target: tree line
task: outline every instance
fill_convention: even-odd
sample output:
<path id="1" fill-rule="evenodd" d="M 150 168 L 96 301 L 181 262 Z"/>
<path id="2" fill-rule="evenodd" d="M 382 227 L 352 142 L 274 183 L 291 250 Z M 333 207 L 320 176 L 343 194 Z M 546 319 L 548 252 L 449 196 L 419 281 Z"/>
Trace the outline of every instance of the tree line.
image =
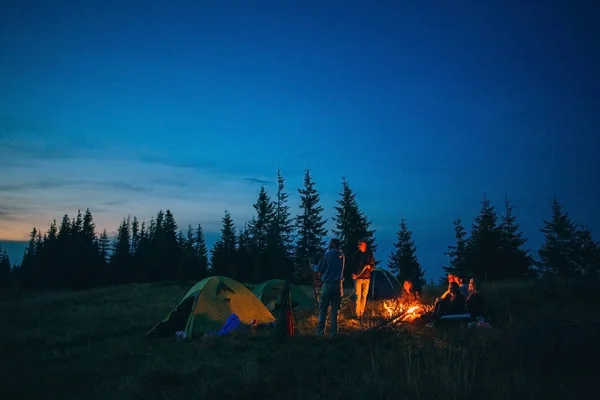
<path id="1" fill-rule="evenodd" d="M 446 272 L 465 276 L 473 276 L 486 281 L 496 281 L 506 279 L 532 279 L 541 275 L 559 276 L 568 278 L 583 277 L 597 278 L 600 271 L 600 242 L 594 241 L 588 228 L 581 224 L 577 225 L 555 197 L 551 202 L 551 218 L 543 221 L 541 232 L 544 236 L 544 242 L 537 252 L 537 258 L 526 245 L 527 239 L 521 231 L 510 200 L 505 198 L 501 217 L 489 200 L 484 196 L 482 200 L 480 214 L 474 217 L 469 236 L 460 217 L 453 221 L 456 242 L 448 247 L 449 265 L 443 268 Z"/>
<path id="2" fill-rule="evenodd" d="M 225 209 L 219 240 L 208 250 L 202 226 L 188 226 L 186 231 L 179 228 L 171 211 L 161 211 L 147 222 L 129 216 L 122 221 L 113 240 L 109 239 L 106 229 L 98 235 L 91 211 L 80 212 L 72 219 L 66 214 L 59 225 L 54 220 L 45 233 L 34 227 L 21 264 L 11 269 L 8 255 L 0 249 L 0 285 L 12 280 L 23 287 L 36 289 L 59 288 L 82 289 L 105 285 L 175 280 L 198 281 L 209 275 L 225 275 L 246 283 L 253 283 L 275 278 L 288 279 L 298 283 L 309 283 L 313 277 L 309 266 L 322 256 L 328 234 L 341 240 L 342 248 L 350 260 L 356 252 L 358 240 L 365 240 L 372 251 L 376 253 L 375 230 L 371 228 L 371 222 L 359 206 L 353 191 L 345 177 L 335 206 L 334 227 L 330 232 L 325 227 L 328 221 L 323 215 L 324 210 L 310 170 L 305 170 L 303 187 L 297 190 L 300 200 L 299 213 L 292 217 L 283 175 L 278 170 L 276 191 L 271 196 L 263 185 L 254 204 L 255 215 L 242 226 L 236 226 L 229 212 Z M 552 202 L 552 217 L 543 224 L 542 231 L 547 239 L 535 258 L 526 246 L 527 240 L 519 229 L 511 201 L 505 198 L 503 214 L 499 217 L 490 201 L 484 196 L 480 213 L 475 217 L 469 235 L 459 217 L 453 222 L 456 240 L 445 253 L 450 259 L 445 272 L 492 281 L 507 279 L 531 279 L 543 274 L 566 276 L 596 276 L 600 268 L 600 246 L 585 227 L 576 225 L 555 198 Z M 389 254 L 386 265 L 400 280 L 410 279 L 419 286 L 425 283 L 424 271 L 417 257 L 417 248 L 406 219 L 402 215 L 393 251 Z M 351 283 L 351 270 L 346 268 L 346 282 Z"/>

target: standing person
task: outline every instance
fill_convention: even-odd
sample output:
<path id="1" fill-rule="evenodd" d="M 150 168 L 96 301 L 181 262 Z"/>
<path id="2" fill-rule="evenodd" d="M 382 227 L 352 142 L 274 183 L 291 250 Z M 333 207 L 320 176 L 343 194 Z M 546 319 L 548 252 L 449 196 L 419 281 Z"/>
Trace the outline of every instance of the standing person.
<path id="1" fill-rule="evenodd" d="M 315 271 L 320 274 L 320 278 L 322 282 L 322 287 L 319 305 L 318 321 L 316 331 L 317 336 L 323 336 L 325 327 L 328 309 L 331 305 L 330 329 L 329 333 L 330 337 L 336 336 L 337 332 L 338 313 L 343 295 L 343 276 L 345 264 L 345 256 L 342 251 L 339 239 L 331 239 L 328 249 L 318 264 L 314 267 Z"/>
<path id="2" fill-rule="evenodd" d="M 352 278 L 355 282 L 356 305 L 355 312 L 357 318 L 362 318 L 365 309 L 369 287 L 371 272 L 375 266 L 375 261 L 372 252 L 367 249 L 367 244 L 365 240 L 359 240 L 358 245 L 358 250 L 353 258 L 352 269 Z"/>

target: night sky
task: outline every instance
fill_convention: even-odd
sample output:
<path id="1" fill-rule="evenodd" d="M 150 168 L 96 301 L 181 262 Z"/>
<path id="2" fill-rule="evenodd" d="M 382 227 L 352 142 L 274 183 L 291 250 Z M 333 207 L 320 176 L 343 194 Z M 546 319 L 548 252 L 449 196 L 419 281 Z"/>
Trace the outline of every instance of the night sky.
<path id="1" fill-rule="evenodd" d="M 387 260 L 401 215 L 405 216 L 416 240 L 419 258 L 429 277 L 438 277 L 447 258 L 442 254 L 453 239 L 452 220 L 460 214 L 469 228 L 484 192 L 499 207 L 506 192 L 513 201 L 518 219 L 534 251 L 542 241 L 538 228 L 550 214 L 549 202 L 555 194 L 577 222 L 585 222 L 597 237 L 600 233 L 600 144 L 600 93 L 597 13 L 590 2 L 515 6 L 511 2 L 455 1 L 167 1 L 4 0 L 0 12 L 0 240 L 24 240 L 34 225 L 46 230 L 52 220 L 90 207 L 99 229 L 115 231 L 121 219 L 129 214 L 148 219 L 160 209 L 171 209 L 181 227 L 202 222 L 211 242 L 215 237 L 226 207 L 239 227 L 254 214 L 252 205 L 263 182 L 271 192 L 278 167 L 284 174 L 295 214 L 304 169 L 310 167 L 329 218 L 345 175 L 377 232 L 378 259 Z"/>

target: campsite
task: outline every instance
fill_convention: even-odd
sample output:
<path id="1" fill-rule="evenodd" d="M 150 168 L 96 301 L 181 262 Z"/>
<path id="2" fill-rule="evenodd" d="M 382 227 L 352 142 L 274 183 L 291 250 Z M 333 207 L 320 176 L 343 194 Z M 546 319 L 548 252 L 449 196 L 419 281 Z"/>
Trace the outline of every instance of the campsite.
<path id="1" fill-rule="evenodd" d="M 6 0 L 0 6 L 1 45 L 0 92 L 0 400 L 572 400 L 600 399 L 600 201 L 598 141 L 600 111 L 599 7 L 590 2 L 224 1 L 46 1 Z"/>
<path id="2" fill-rule="evenodd" d="M 188 340 L 145 338 L 145 333 L 168 314 L 194 286 L 194 282 L 131 284 L 73 292 L 30 293 L 10 290 L 1 292 L 0 309 L 0 374 L 3 378 L 2 398 L 77 399 L 262 398 L 371 399 L 404 398 L 478 398 L 495 399 L 518 398 L 591 398 L 598 393 L 593 366 L 599 355 L 599 315 L 594 287 L 580 282 L 502 283 L 486 285 L 482 290 L 489 299 L 494 328 L 486 330 L 451 328 L 434 330 L 403 324 L 374 329 L 385 315 L 380 299 L 368 303 L 368 317 L 362 326 L 356 325 L 345 308 L 341 313 L 341 335 L 334 339 L 318 339 L 314 336 L 315 310 L 299 310 L 294 313 L 296 334 L 283 343 L 275 341 L 270 330 L 238 332 L 221 337 L 198 337 Z M 425 287 L 423 301 L 428 302 L 444 288 Z M 306 285 L 303 289 L 309 296 L 312 288 Z"/>

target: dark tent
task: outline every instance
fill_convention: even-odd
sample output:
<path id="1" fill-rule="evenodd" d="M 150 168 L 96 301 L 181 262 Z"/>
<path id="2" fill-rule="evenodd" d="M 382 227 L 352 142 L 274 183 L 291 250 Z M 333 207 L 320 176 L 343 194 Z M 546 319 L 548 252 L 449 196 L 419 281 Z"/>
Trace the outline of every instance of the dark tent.
<path id="1" fill-rule="evenodd" d="M 394 299 L 400 297 L 402 293 L 402 285 L 393 274 L 386 270 L 381 269 L 377 269 L 371 272 L 369 295 L 368 295 L 369 299 L 376 300 L 383 300 Z"/>

